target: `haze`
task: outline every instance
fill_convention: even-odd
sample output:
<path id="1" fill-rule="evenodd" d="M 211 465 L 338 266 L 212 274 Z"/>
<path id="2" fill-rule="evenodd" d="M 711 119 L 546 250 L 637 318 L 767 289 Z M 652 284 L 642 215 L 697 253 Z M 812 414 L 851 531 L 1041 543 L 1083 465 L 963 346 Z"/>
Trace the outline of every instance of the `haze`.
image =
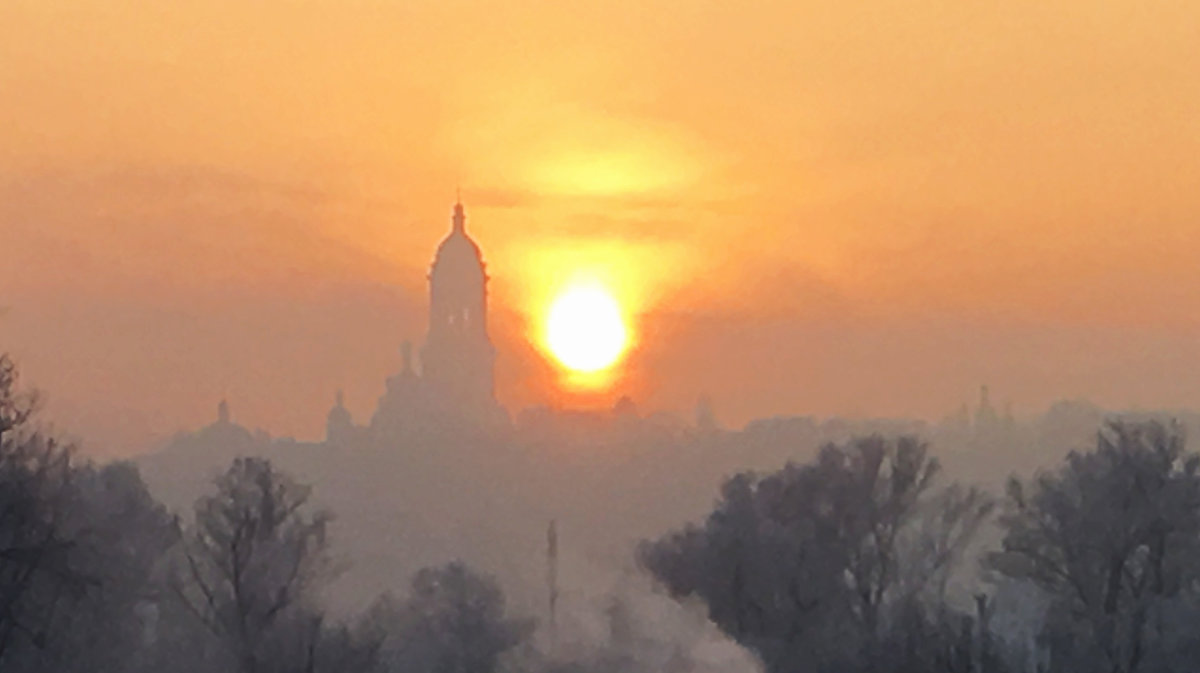
<path id="1" fill-rule="evenodd" d="M 217 400 L 227 396 L 244 424 L 316 439 L 337 388 L 357 415 L 368 414 L 400 359 L 398 343 L 424 335 L 425 272 L 459 185 L 490 271 L 498 396 L 512 411 L 536 404 L 571 404 L 528 335 L 554 279 L 579 264 L 607 272 L 637 317 L 637 345 L 605 403 L 628 394 L 644 409 L 689 410 L 703 392 L 729 425 L 777 413 L 940 418 L 988 383 L 1021 414 L 1038 412 L 1054 399 L 1086 396 L 1109 408 L 1200 406 L 1200 267 L 1194 259 L 1200 229 L 1199 6 L 1193 2 L 818 3 L 604 2 L 478 4 L 446 1 L 66 2 L 7 0 L 0 9 L 0 307 L 0 337 L 30 383 L 49 392 L 48 416 L 98 456 L 140 454 L 177 430 L 207 423 Z"/>

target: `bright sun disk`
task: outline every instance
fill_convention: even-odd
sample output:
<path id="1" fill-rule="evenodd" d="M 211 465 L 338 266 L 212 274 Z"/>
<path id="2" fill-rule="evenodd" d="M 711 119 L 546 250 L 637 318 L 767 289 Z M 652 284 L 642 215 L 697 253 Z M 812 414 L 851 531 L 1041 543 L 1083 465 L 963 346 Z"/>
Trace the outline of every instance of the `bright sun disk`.
<path id="1" fill-rule="evenodd" d="M 611 366 L 618 360 L 627 344 L 628 332 L 618 303 L 611 293 L 601 286 L 585 285 L 569 287 L 556 296 L 550 307 L 546 324 L 546 341 L 550 350 L 563 366 L 573 371 L 583 373 L 596 372 Z"/>

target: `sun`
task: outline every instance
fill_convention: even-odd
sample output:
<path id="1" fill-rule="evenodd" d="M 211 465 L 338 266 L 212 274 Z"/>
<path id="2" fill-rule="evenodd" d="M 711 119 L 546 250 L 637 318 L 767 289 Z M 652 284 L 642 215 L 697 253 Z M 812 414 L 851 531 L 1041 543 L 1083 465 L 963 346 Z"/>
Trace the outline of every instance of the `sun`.
<path id="1" fill-rule="evenodd" d="M 618 361 L 628 344 L 629 334 L 618 302 L 606 288 L 598 284 L 571 285 L 557 295 L 551 303 L 546 320 L 546 342 L 550 351 L 565 368 L 578 373 L 593 373 L 609 368 Z"/>

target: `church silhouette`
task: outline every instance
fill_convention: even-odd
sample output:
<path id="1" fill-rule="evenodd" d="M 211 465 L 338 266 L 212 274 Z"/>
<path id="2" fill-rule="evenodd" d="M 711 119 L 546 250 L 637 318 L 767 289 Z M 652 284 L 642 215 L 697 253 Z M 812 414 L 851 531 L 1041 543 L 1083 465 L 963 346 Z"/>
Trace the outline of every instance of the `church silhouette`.
<path id="1" fill-rule="evenodd" d="M 494 390 L 494 367 L 496 352 L 488 333 L 487 318 L 487 284 L 489 279 L 479 245 L 466 233 L 466 213 L 460 200 L 453 207 L 450 233 L 438 246 L 429 275 L 429 320 L 426 340 L 420 351 L 420 362 L 414 362 L 412 344 L 406 341 L 402 344 L 402 371 L 387 379 L 386 388 L 368 425 L 363 428 L 355 425 L 339 391 L 336 404 L 327 417 L 326 443 L 333 445 L 343 445 L 364 441 L 385 441 L 414 433 L 434 430 L 471 429 L 493 431 L 509 426 L 508 413 L 496 401 Z"/>

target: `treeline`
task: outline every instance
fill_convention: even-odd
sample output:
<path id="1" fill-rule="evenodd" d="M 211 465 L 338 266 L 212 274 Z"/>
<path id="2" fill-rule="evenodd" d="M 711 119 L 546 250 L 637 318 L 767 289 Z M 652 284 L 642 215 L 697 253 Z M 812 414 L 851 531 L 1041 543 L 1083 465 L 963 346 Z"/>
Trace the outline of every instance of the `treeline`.
<path id="1" fill-rule="evenodd" d="M 726 480 L 707 519 L 639 546 L 636 559 L 671 596 L 701 599 L 713 624 L 760 659 L 766 673 L 1155 673 L 1200 670 L 1200 532 L 1200 461 L 1173 426 L 1149 422 L 1106 425 L 1092 448 L 1029 480 L 1012 479 L 1003 498 L 945 480 L 927 445 L 914 437 L 868 437 L 823 447 L 815 459 L 767 474 L 741 473 Z M 613 647 L 568 661 L 537 650 L 533 621 L 511 615 L 496 581 L 459 563 L 419 571 L 401 596 L 384 595 L 359 614 L 335 619 L 323 606 L 322 593 L 337 569 L 327 538 L 333 515 L 310 503 L 310 490 L 262 458 L 238 458 L 197 501 L 190 517 L 175 517 L 151 496 L 134 467 L 124 464 L 93 466 L 39 431 L 31 418 L 37 400 L 18 391 L 13 362 L 0 355 L 0 670 L 7 672 L 186 673 L 577 673 L 660 670 L 620 649 L 640 639 L 614 609 L 610 625 Z M 686 658 L 674 658 L 667 670 L 690 671 Z"/>
<path id="2" fill-rule="evenodd" d="M 169 671 L 183 673 L 388 673 L 396 671 L 487 672 L 495 670 L 501 655 L 528 641 L 533 623 L 508 616 L 502 591 L 493 580 L 456 562 L 418 572 L 405 597 L 383 596 L 359 617 L 335 621 L 321 608 L 320 591 L 336 570 L 326 534 L 332 515 L 309 505 L 309 490 L 260 458 L 238 458 L 197 503 L 187 521 L 172 516 L 151 496 L 135 468 L 125 463 L 99 467 L 77 459 L 69 450 L 38 431 L 31 421 L 36 399 L 17 393 L 15 368 L 9 358 L 0 355 L 0 670 L 11 673 L 133 673 Z"/>
<path id="3" fill-rule="evenodd" d="M 938 463 L 919 440 L 870 438 L 824 447 L 815 461 L 766 475 L 740 474 L 728 480 L 708 520 L 641 546 L 639 559 L 675 596 L 701 596 L 718 627 L 760 656 L 769 672 L 1156 673 L 1200 671 L 1200 455 L 1187 452 L 1179 430 L 1156 422 L 1112 423 L 1101 429 L 1095 449 L 1070 454 L 1063 465 L 1025 481 L 1013 478 L 1002 501 L 956 484 L 938 485 Z M 954 601 L 947 590 L 957 576 L 974 593 Z M 984 530 L 999 539 L 993 547 L 980 549 Z"/>

